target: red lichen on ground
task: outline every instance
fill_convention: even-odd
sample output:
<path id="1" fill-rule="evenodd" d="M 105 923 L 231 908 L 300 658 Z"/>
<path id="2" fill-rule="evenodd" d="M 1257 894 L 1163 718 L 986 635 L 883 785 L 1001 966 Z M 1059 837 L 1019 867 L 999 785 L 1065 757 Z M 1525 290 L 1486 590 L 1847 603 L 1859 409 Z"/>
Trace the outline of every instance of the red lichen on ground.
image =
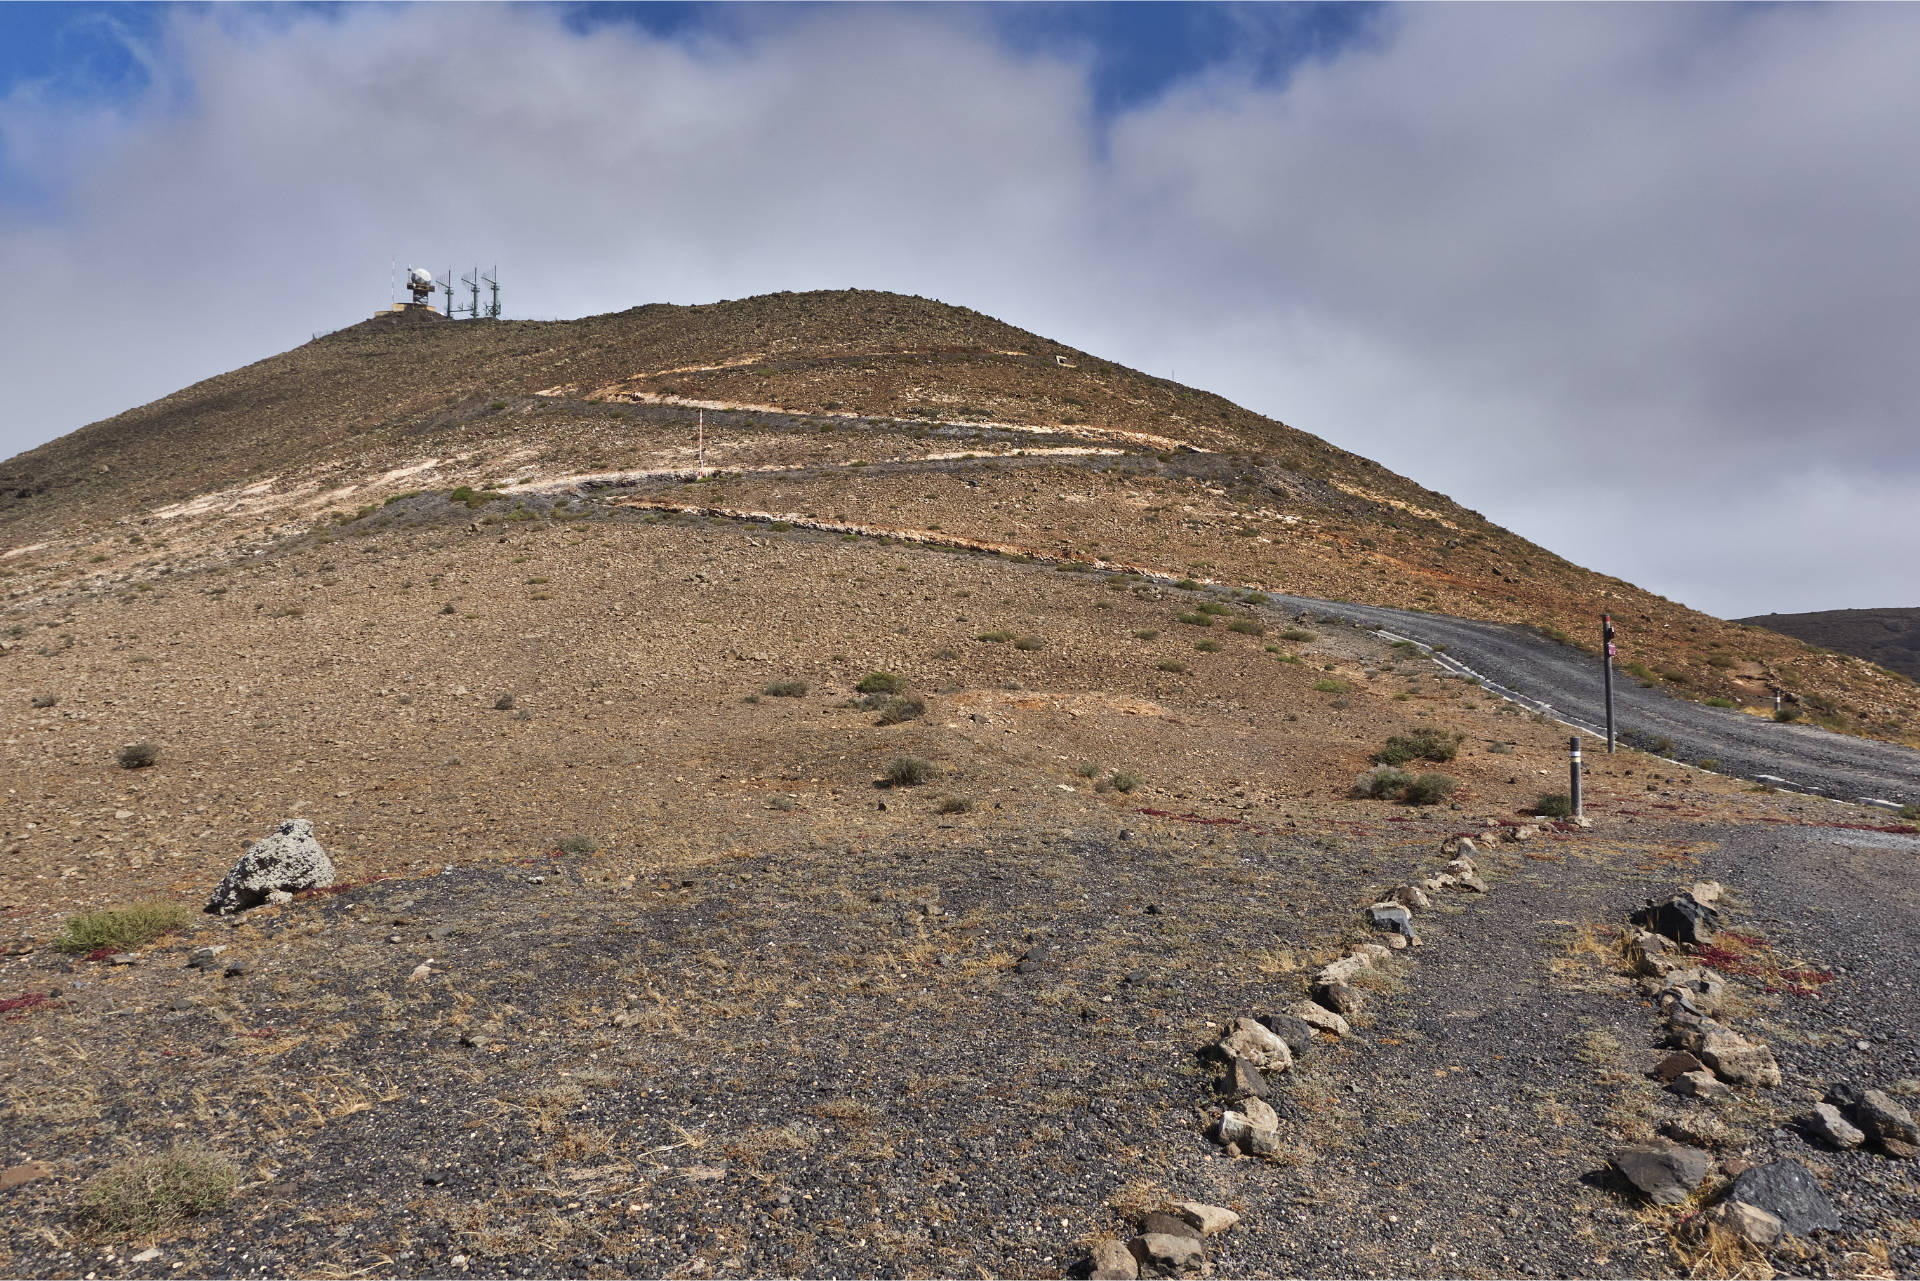
<path id="1" fill-rule="evenodd" d="M 1757 936 L 1731 931 L 1720 931 L 1715 936 L 1715 944 L 1695 948 L 1694 956 L 1703 963 L 1725 974 L 1744 976 L 1758 981 L 1766 992 L 1805 996 L 1814 994 L 1820 986 L 1833 981 L 1835 974 L 1781 958 L 1768 941 Z"/>

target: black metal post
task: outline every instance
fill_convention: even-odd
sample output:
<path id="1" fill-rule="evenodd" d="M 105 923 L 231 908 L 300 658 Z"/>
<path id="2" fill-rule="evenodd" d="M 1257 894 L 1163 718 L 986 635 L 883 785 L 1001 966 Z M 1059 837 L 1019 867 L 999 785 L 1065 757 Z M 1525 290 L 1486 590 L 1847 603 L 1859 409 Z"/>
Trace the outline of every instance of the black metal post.
<path id="1" fill-rule="evenodd" d="M 1582 756 L 1580 740 L 1577 734 L 1570 738 L 1570 795 L 1573 818 L 1583 818 L 1582 784 Z"/>
<path id="2" fill-rule="evenodd" d="M 1615 653 L 1614 637 L 1615 633 L 1609 615 L 1603 614 L 1603 662 L 1605 697 L 1607 750 L 1610 755 L 1614 753 L 1616 740 L 1615 732 L 1613 686 L 1613 660 Z"/>

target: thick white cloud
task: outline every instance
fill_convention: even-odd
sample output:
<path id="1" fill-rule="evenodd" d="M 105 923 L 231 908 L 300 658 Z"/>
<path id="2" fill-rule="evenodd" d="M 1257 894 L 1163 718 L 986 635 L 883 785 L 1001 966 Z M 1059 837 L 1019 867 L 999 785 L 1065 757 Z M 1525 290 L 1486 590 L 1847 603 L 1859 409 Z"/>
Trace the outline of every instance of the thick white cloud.
<path id="1" fill-rule="evenodd" d="M 1920 602 L 1920 527 L 1903 510 L 1920 472 L 1909 425 L 1920 402 L 1919 226 L 1920 14 L 1907 8 L 1416 7 L 1389 13 L 1374 37 L 1267 86 L 1226 67 L 1108 123 L 1095 119 L 1085 62 L 1012 52 L 967 12 L 870 8 L 749 11 L 726 33 L 665 42 L 616 24 L 573 35 L 548 11 L 467 6 L 304 15 L 182 11 L 147 56 L 158 87 L 127 106 L 88 112 L 22 89 L 0 105 L 9 186 L 45 196 L 0 214 L 0 268 L 11 295 L 0 326 L 0 449 L 12 451 L 362 316 L 387 301 L 389 260 L 501 265 L 509 314 L 555 316 L 788 289 L 861 285 L 941 297 L 1236 399 L 1383 461 L 1580 561 L 1720 613 Z"/>

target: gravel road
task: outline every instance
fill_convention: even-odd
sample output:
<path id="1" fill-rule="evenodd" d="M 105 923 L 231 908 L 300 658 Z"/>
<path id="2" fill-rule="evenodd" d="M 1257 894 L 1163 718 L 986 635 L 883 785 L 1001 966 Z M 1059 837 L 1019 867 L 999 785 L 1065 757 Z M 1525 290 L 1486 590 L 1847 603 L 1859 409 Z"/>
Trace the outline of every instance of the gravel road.
<path id="1" fill-rule="evenodd" d="M 1687 761 L 1716 760 L 1719 772 L 1771 782 L 1847 801 L 1866 799 L 1907 803 L 1920 802 L 1920 753 L 1892 744 L 1836 734 L 1807 725 L 1785 724 L 1681 700 L 1615 672 L 1616 726 L 1620 740 L 1644 746 L 1662 738 L 1671 740 L 1676 758 Z M 1604 709 L 1601 674 L 1594 655 L 1510 625 L 1303 597 L 1275 596 L 1276 605 L 1369 626 L 1429 646 L 1445 646 L 1439 662 L 1479 677 L 1486 685 L 1587 731 L 1603 733 Z"/>

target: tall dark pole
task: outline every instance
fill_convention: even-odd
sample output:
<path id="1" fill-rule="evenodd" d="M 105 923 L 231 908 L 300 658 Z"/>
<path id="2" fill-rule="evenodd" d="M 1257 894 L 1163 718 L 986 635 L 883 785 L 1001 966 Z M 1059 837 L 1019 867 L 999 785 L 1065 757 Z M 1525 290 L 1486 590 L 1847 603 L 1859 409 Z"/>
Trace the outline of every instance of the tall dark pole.
<path id="1" fill-rule="evenodd" d="M 1603 614 L 1603 661 L 1605 696 L 1607 752 L 1612 755 L 1615 750 L 1615 734 L 1613 684 L 1613 659 L 1615 655 L 1614 632 L 1609 615 Z"/>
<path id="2" fill-rule="evenodd" d="M 1569 748 L 1570 752 L 1570 797 L 1572 817 L 1583 818 L 1582 778 L 1582 753 L 1579 735 L 1570 736 Z"/>

